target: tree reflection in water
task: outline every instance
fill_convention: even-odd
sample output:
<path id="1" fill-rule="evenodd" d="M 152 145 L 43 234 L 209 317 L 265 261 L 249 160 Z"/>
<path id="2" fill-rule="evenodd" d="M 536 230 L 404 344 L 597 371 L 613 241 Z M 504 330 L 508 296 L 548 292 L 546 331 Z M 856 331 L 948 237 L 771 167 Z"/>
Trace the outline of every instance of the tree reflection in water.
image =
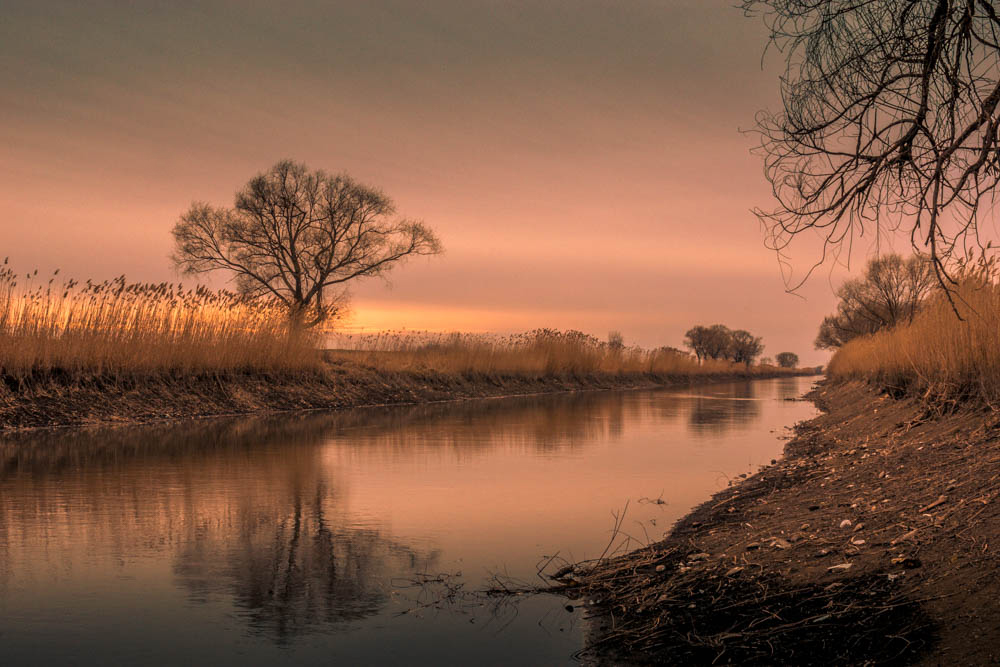
<path id="1" fill-rule="evenodd" d="M 761 411 L 760 400 L 756 395 L 756 387 L 754 382 L 740 382 L 715 386 L 710 393 L 693 397 L 688 418 L 689 431 L 696 435 L 718 436 L 732 429 L 741 427 L 760 418 Z"/>
<path id="2" fill-rule="evenodd" d="M 800 378 L 794 377 L 780 377 L 775 380 L 775 384 L 777 393 L 778 400 L 794 400 L 800 398 L 802 391 L 800 384 Z"/>
<path id="3" fill-rule="evenodd" d="M 217 594 L 230 595 L 236 607 L 246 612 L 245 619 L 251 630 L 282 642 L 302 635 L 377 614 L 388 602 L 392 577 L 428 571 L 436 566 L 437 553 L 426 554 L 383 535 L 378 529 L 338 526 L 337 509 L 330 513 L 327 506 L 337 501 L 321 481 L 308 488 L 296 486 L 290 496 L 277 503 L 242 502 L 228 521 L 200 527 L 193 539 L 186 542 L 176 557 L 174 571 L 180 583 L 189 590 L 192 599 L 206 601 Z"/>
<path id="4" fill-rule="evenodd" d="M 0 579 L 31 578 L 38 573 L 95 561 L 91 554 L 107 554 L 95 563 L 102 577 L 114 577 L 139 556 L 166 555 L 173 561 L 173 578 L 197 604 L 221 595 L 242 611 L 250 630 L 282 643 L 300 635 L 376 614 L 388 601 L 391 577 L 425 571 L 436 566 L 436 551 L 416 548 L 387 534 L 377 525 L 359 526 L 345 506 L 346 478 L 321 460 L 322 446 L 349 414 L 195 422 L 142 428 L 98 429 L 78 432 L 76 439 L 57 433 L 15 435 L 0 446 L 4 464 L 0 475 L 0 551 L 5 556 Z"/>
<path id="5" fill-rule="evenodd" d="M 456 452 L 462 457 L 486 455 L 497 448 L 518 452 L 576 450 L 595 440 L 621 438 L 626 420 L 643 407 L 627 407 L 623 393 L 579 393 L 554 396 L 406 407 L 77 430 L 9 434 L 0 441 L 0 552 L 0 583 L 87 560 L 94 553 L 111 556 L 98 564 L 109 577 L 138 556 L 169 552 L 174 579 L 196 604 L 228 599 L 238 609 L 251 631 L 280 642 L 378 613 L 390 599 L 392 579 L 435 570 L 440 555 L 432 548 L 420 548 L 386 533 L 376 520 L 365 524 L 344 505 L 349 476 L 321 453 L 334 441 L 353 453 L 373 453 L 381 460 L 413 456 L 414 450 Z"/>
<path id="6" fill-rule="evenodd" d="M 770 384 L 739 383 L 661 392 L 594 392 L 418 406 L 35 433 L 5 434 L 0 440 L 0 594 L 25 582 L 57 580 L 53 573 L 71 572 L 87 584 L 133 576 L 136 562 L 157 562 L 167 567 L 140 569 L 139 577 L 159 577 L 152 590 L 181 590 L 184 603 L 238 610 L 239 628 L 282 644 L 302 635 L 350 625 L 394 605 L 393 578 L 441 571 L 441 561 L 473 552 L 463 566 L 486 568 L 497 562 L 475 550 L 504 548 L 524 536 L 526 551 L 537 548 L 541 528 L 517 512 L 538 514 L 541 506 L 568 526 L 560 539 L 570 540 L 592 528 L 593 518 L 609 506 L 579 508 L 578 491 L 597 482 L 627 480 L 593 502 L 636 492 L 635 479 L 655 470 L 669 471 L 676 456 L 683 471 L 704 464 L 683 459 L 689 440 L 704 451 L 705 436 L 727 433 L 760 418 L 764 399 L 787 398 L 798 392 L 796 379 Z M 437 536 L 457 528 L 472 547 L 459 551 Z M 672 501 L 704 493 L 696 474 L 690 486 L 676 489 Z M 450 496 L 448 489 L 471 489 L 496 495 L 473 494 L 468 506 Z M 395 508 L 417 506 L 404 523 Z M 406 493 L 413 488 L 423 489 L 422 506 Z M 723 443 L 712 462 L 733 456 Z M 656 476 L 645 482 L 654 493 L 662 481 Z M 633 474 L 609 475 L 610 465 Z M 370 500 L 372 489 L 391 498 Z M 735 450 L 743 460 L 744 442 Z"/>

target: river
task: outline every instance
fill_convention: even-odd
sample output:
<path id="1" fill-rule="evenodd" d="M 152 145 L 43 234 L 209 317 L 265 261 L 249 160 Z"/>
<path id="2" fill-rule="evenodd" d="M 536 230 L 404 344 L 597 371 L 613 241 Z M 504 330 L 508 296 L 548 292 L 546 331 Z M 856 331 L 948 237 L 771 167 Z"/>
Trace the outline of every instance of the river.
<path id="1" fill-rule="evenodd" d="M 553 665 L 571 663 L 588 631 L 583 612 L 556 596 L 485 596 L 482 589 L 539 584 L 538 568 L 593 558 L 660 538 L 678 518 L 738 477 L 780 456 L 787 427 L 816 413 L 812 404 L 794 400 L 811 386 L 813 378 L 781 378 L 667 390 L 579 393 L 308 414 L 197 421 L 165 425 L 66 430 L 0 435 L 0 664 L 204 664 L 227 665 L 320 664 L 402 664 Z"/>

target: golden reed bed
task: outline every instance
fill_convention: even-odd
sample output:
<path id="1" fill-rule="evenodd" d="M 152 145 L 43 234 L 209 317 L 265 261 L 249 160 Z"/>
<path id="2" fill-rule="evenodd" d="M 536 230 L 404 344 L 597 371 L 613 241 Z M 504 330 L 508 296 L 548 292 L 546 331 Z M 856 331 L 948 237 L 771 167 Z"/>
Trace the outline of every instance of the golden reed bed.
<path id="1" fill-rule="evenodd" d="M 802 372 L 770 366 L 748 366 L 720 360 L 707 360 L 700 364 L 693 356 L 669 347 L 646 349 L 608 343 L 578 331 L 561 331 L 550 329 L 537 329 L 531 332 L 501 336 L 490 334 L 440 334 L 425 332 L 386 332 L 370 334 L 333 334 L 327 337 L 328 357 L 350 360 L 384 371 L 412 371 L 433 370 L 445 373 L 514 374 L 538 376 L 572 373 L 650 374 L 663 376 L 766 375 Z"/>
<path id="2" fill-rule="evenodd" d="M 124 277 L 99 283 L 59 279 L 58 272 L 47 280 L 35 274 L 15 275 L 6 265 L 0 271 L 0 372 L 8 378 L 57 372 L 107 374 L 173 372 L 222 372 L 318 370 L 331 361 L 345 361 L 388 372 L 437 372 L 447 374 L 500 374 L 533 376 L 604 373 L 619 374 L 639 373 L 679 377 L 688 376 L 780 374 L 783 370 L 768 366 L 749 367 L 725 361 L 697 362 L 692 356 L 673 348 L 646 349 L 605 342 L 581 332 L 544 329 L 513 335 L 389 332 L 355 335 L 327 331 L 297 332 L 289 328 L 286 310 L 278 303 L 247 299 L 234 293 L 198 287 L 185 289 L 181 284 L 128 283 Z"/>
<path id="3" fill-rule="evenodd" d="M 1000 408 L 1000 282 L 993 265 L 963 273 L 956 284 L 951 303 L 942 292 L 932 297 L 915 316 L 912 323 L 850 341 L 835 354 L 828 365 L 828 374 L 835 378 L 861 378 L 875 381 L 900 392 L 920 397 L 932 404 L 948 408 L 968 401 L 983 403 L 995 409 Z"/>
<path id="4" fill-rule="evenodd" d="M 185 290 L 180 284 L 127 283 L 124 277 L 100 283 L 59 282 L 57 274 L 46 282 L 35 275 L 15 276 L 6 266 L 0 273 L 0 364 L 4 375 L 13 376 L 56 370 L 97 373 L 295 369 L 317 365 L 317 357 L 311 336 L 290 336 L 284 311 L 275 304 L 250 301 L 232 293 L 199 287 Z"/>

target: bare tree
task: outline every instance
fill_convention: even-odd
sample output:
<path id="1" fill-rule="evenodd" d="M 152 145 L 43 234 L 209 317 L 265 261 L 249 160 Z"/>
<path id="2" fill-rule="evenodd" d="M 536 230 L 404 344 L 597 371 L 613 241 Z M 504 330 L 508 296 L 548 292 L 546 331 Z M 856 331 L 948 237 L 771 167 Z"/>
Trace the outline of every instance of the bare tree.
<path id="1" fill-rule="evenodd" d="M 697 325 L 686 332 L 684 344 L 694 352 L 699 361 L 709 358 L 713 359 L 728 358 L 731 353 L 732 333 L 725 325 L 718 324 L 708 327 Z"/>
<path id="2" fill-rule="evenodd" d="M 729 357 L 732 352 L 732 336 L 733 332 L 727 327 L 719 323 L 708 328 L 706 339 L 706 352 L 709 357 L 713 359 L 724 359 Z"/>
<path id="3" fill-rule="evenodd" d="M 790 352 L 781 352 L 776 355 L 776 360 L 779 366 L 783 368 L 795 368 L 799 363 L 799 358 L 797 354 Z"/>
<path id="4" fill-rule="evenodd" d="M 762 342 L 762 338 L 754 336 L 746 330 L 736 330 L 731 333 L 730 354 L 732 361 L 739 363 L 743 363 L 749 367 L 757 357 L 761 355 L 764 349 Z"/>
<path id="5" fill-rule="evenodd" d="M 707 356 L 706 351 L 706 341 L 707 327 L 698 325 L 688 330 L 685 335 L 684 344 L 687 347 L 694 353 L 700 364 Z"/>
<path id="6" fill-rule="evenodd" d="M 915 249 L 926 249 L 939 280 L 946 285 L 948 260 L 966 258 L 990 247 L 981 240 L 978 219 L 982 205 L 990 205 L 1000 177 L 1000 114 L 1000 18 L 995 0 L 743 0 L 743 7 L 749 15 L 762 15 L 771 32 L 771 43 L 786 54 L 786 71 L 781 80 L 783 110 L 777 114 L 761 113 L 758 118 L 766 174 L 778 203 L 774 210 L 756 211 L 766 230 L 768 246 L 780 252 L 799 234 L 813 229 L 824 238 L 824 255 L 863 234 L 906 231 Z"/>
<path id="7" fill-rule="evenodd" d="M 839 299 L 836 313 L 823 319 L 815 344 L 818 349 L 831 349 L 838 348 L 851 339 L 911 321 L 925 298 L 936 284 L 931 262 L 927 259 L 919 256 L 904 259 L 898 255 L 888 255 L 870 261 L 863 276 L 846 281 L 836 292 Z"/>
<path id="8" fill-rule="evenodd" d="M 175 242 L 174 263 L 188 275 L 218 270 L 230 272 L 242 294 L 271 296 L 284 304 L 298 327 L 312 327 L 324 321 L 341 307 L 347 282 L 361 278 L 379 276 L 410 256 L 441 253 L 441 244 L 433 232 L 421 222 L 395 218 L 395 203 L 380 190 L 360 184 L 345 174 L 331 176 L 321 170 L 311 171 L 304 165 L 285 160 L 252 179 L 237 193 L 232 209 L 195 202 L 172 229 Z"/>

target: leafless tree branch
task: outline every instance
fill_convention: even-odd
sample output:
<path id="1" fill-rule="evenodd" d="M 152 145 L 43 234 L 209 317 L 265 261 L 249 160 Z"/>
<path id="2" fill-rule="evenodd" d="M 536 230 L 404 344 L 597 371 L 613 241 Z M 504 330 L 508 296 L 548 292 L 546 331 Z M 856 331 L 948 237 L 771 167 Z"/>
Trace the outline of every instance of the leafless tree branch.
<path id="1" fill-rule="evenodd" d="M 856 237 L 900 230 L 908 232 L 915 249 L 927 253 L 941 287 L 951 285 L 948 269 L 952 261 L 985 254 L 989 246 L 980 237 L 980 214 L 992 202 L 1000 176 L 1000 115 L 1000 20 L 993 0 L 742 0 L 745 12 L 763 17 L 771 33 L 771 43 L 786 55 L 786 69 L 781 81 L 783 111 L 758 115 L 760 149 L 777 204 L 773 209 L 755 211 L 765 227 L 767 245 L 781 254 L 796 236 L 808 231 L 819 232 L 825 247 L 849 245 Z"/>
<path id="2" fill-rule="evenodd" d="M 333 176 L 290 161 L 283 161 L 255 177 L 237 192 L 233 208 L 217 208 L 204 203 L 194 203 L 172 229 L 175 242 L 174 263 L 186 273 L 193 274 L 222 270 L 233 274 L 238 290 L 248 295 L 268 295 L 286 304 L 293 319 L 303 327 L 312 327 L 326 320 L 342 306 L 345 284 L 361 278 L 381 276 L 409 256 L 441 253 L 441 242 L 425 224 L 409 219 L 396 219 L 394 202 L 381 191 L 358 183 L 345 174 Z"/>

